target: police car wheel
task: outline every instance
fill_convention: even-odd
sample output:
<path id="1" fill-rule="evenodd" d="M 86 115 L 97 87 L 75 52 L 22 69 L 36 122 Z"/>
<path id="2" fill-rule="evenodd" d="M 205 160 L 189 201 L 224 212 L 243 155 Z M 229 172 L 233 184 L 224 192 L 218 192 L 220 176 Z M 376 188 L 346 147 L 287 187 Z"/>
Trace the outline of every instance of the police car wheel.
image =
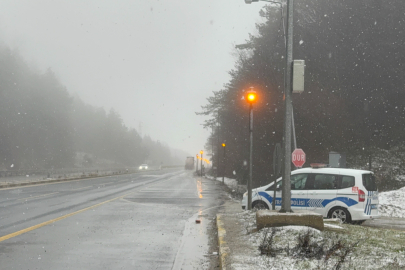
<path id="1" fill-rule="evenodd" d="M 329 216 L 331 218 L 336 218 L 340 219 L 343 223 L 350 223 L 351 221 L 351 217 L 349 212 L 345 209 L 340 207 L 335 207 L 337 208 L 332 209 Z"/>
<path id="2" fill-rule="evenodd" d="M 268 204 L 266 204 L 262 201 L 256 201 L 258 202 L 254 202 L 252 205 L 252 208 L 256 210 L 269 209 L 267 205 Z"/>

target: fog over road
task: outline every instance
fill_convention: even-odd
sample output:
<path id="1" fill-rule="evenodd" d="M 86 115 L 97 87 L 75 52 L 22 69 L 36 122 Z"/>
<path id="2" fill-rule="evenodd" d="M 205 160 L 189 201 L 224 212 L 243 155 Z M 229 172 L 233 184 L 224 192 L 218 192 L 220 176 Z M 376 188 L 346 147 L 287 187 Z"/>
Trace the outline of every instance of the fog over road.
<path id="1" fill-rule="evenodd" d="M 174 169 L 161 171 L 148 171 L 141 173 L 73 181 L 59 183 L 4 189 L 0 189 L 0 261 L 3 269 L 178 269 L 207 269 L 206 254 L 208 250 L 207 227 L 214 221 L 207 216 L 219 207 L 219 182 L 193 177 L 191 172 Z M 201 225 L 195 222 L 196 218 L 201 219 Z"/>

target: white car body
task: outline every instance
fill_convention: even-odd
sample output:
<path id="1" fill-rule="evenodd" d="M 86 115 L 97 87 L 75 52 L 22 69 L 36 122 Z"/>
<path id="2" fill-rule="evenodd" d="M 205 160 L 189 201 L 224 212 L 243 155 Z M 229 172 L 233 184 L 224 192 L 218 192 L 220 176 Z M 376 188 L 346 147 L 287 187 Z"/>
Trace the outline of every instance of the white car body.
<path id="1" fill-rule="evenodd" d="M 380 217 L 378 210 L 378 192 L 375 183 L 374 175 L 371 171 L 351 169 L 333 168 L 303 168 L 291 172 L 291 208 L 293 211 L 298 209 L 314 211 L 321 214 L 326 218 L 331 216 L 335 217 L 340 212 L 345 213 L 345 209 L 349 214 L 347 221 L 363 221 L 368 219 Z M 272 204 L 274 193 L 273 182 L 268 185 L 252 190 L 252 208 L 259 202 L 265 203 L 266 208 L 272 209 Z M 276 210 L 281 208 L 281 178 L 277 179 L 276 200 Z M 247 193 L 245 193 L 242 200 L 242 208 L 246 210 L 247 200 Z"/>
<path id="2" fill-rule="evenodd" d="M 144 170 L 148 169 L 148 165 L 146 164 L 142 164 L 141 166 L 140 164 L 139 170 Z"/>

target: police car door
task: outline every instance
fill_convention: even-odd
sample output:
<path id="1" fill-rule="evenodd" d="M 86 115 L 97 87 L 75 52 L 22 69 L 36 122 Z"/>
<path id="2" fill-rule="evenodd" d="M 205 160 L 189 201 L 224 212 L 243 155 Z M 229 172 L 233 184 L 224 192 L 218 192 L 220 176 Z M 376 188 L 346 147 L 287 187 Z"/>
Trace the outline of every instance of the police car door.
<path id="1" fill-rule="evenodd" d="M 306 210 L 307 208 L 308 195 L 307 193 L 308 191 L 306 187 L 307 183 L 308 175 L 310 174 L 306 173 L 302 173 L 304 174 L 299 174 L 291 175 L 291 206 L 292 210 Z"/>
<path id="2" fill-rule="evenodd" d="M 308 187 L 308 210 L 316 212 L 321 214 L 325 217 L 327 214 L 328 209 L 329 209 L 337 202 L 335 202 L 337 194 L 338 182 L 340 176 L 337 174 L 331 174 L 315 173 L 311 175 Z"/>

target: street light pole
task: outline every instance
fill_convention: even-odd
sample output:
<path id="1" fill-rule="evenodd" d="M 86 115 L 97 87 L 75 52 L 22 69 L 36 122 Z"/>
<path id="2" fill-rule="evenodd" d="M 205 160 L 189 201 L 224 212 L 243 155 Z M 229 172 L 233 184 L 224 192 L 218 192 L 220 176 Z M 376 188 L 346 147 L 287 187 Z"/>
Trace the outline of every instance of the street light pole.
<path id="1" fill-rule="evenodd" d="M 198 177 L 198 154 L 196 154 L 196 173 Z"/>
<path id="2" fill-rule="evenodd" d="M 200 167 L 201 171 L 201 178 L 203 175 L 203 170 L 202 166 L 203 158 L 203 150 L 200 151 L 201 157 L 201 169 Z"/>
<path id="3" fill-rule="evenodd" d="M 225 163 L 226 149 L 226 144 L 224 143 L 222 144 L 223 150 L 223 174 L 222 181 L 224 184 L 225 169 L 226 161 Z"/>
<path id="4" fill-rule="evenodd" d="M 212 164 L 211 168 L 212 174 L 213 177 L 215 173 L 214 172 L 214 163 L 215 165 L 214 157 L 215 159 L 214 154 L 214 125 L 212 125 L 211 141 L 212 144 L 211 145 L 212 162 Z M 215 176 L 216 178 L 216 175 Z"/>
<path id="5" fill-rule="evenodd" d="M 249 124 L 250 142 L 249 161 L 249 172 L 248 191 L 248 210 L 251 210 L 252 208 L 252 174 L 253 166 L 252 168 L 253 152 L 253 104 L 250 104 L 249 111 Z"/>
<path id="6" fill-rule="evenodd" d="M 246 100 L 249 102 L 249 134 L 250 140 L 249 161 L 249 176 L 247 188 L 248 190 L 248 196 L 247 209 L 250 210 L 252 209 L 252 174 L 253 168 L 252 164 L 253 158 L 253 103 L 257 101 L 257 96 L 255 91 L 253 91 L 253 87 L 251 87 L 251 90 L 247 92 Z"/>

